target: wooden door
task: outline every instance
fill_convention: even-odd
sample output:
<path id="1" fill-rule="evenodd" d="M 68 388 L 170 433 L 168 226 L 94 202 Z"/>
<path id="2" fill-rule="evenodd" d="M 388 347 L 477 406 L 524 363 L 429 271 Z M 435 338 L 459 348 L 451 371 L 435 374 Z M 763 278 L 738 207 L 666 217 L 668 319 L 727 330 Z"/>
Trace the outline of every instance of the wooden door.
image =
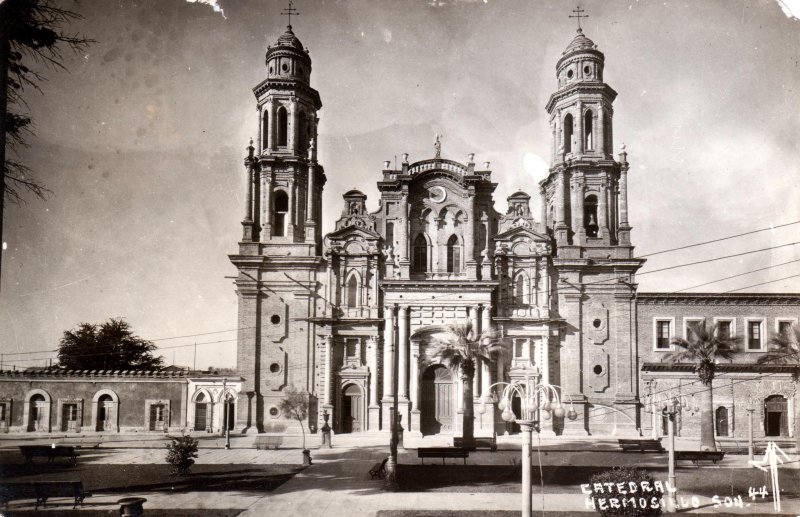
<path id="1" fill-rule="evenodd" d="M 202 431 L 206 430 L 207 414 L 207 403 L 196 403 L 195 408 L 195 415 L 194 430 L 198 431 Z"/>
<path id="2" fill-rule="evenodd" d="M 440 365 L 435 365 L 424 371 L 422 382 L 422 405 L 421 414 L 422 434 L 430 434 L 449 433 L 453 431 L 454 396 L 452 376 L 447 368 Z"/>
<path id="3" fill-rule="evenodd" d="M 343 404 L 342 413 L 343 417 L 342 424 L 342 431 L 346 433 L 353 432 L 361 432 L 363 423 L 363 395 L 361 389 L 356 385 L 351 384 L 346 389 L 343 395 Z"/>
<path id="4" fill-rule="evenodd" d="M 788 436 L 788 404 L 786 399 L 780 395 L 775 395 L 768 397 L 765 401 L 765 432 L 766 436 Z"/>

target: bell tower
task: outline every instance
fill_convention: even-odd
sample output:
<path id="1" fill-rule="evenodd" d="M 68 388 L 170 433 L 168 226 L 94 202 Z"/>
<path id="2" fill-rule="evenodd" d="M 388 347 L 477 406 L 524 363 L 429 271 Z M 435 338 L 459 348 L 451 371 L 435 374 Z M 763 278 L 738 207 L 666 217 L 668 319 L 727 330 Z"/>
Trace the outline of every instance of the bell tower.
<path id="1" fill-rule="evenodd" d="M 245 381 L 237 406 L 237 429 L 247 432 L 262 432 L 293 424 L 280 419 L 278 405 L 288 386 L 314 394 L 313 368 L 315 353 L 313 320 L 319 311 L 324 266 L 321 232 L 321 197 L 326 178 L 322 166 L 317 162 L 316 143 L 319 110 L 322 106 L 318 92 L 310 86 L 311 60 L 308 53 L 289 25 L 286 30 L 266 52 L 266 78 L 254 88 L 258 127 L 258 140 L 250 143 L 245 161 L 247 175 L 243 227 L 238 253 L 229 256 L 239 272 L 235 282 L 238 301 L 237 367 Z"/>
<path id="2" fill-rule="evenodd" d="M 627 206 L 627 180 L 629 167 L 624 146 L 617 162 L 613 155 L 613 103 L 618 93 L 603 81 L 605 56 L 585 34 L 579 24 L 577 32 L 556 63 L 557 88 L 546 104 L 552 135 L 551 166 L 548 177 L 540 183 L 544 221 L 555 245 L 553 260 L 555 273 L 554 308 L 564 323 L 560 336 L 559 383 L 570 400 L 584 405 L 583 420 L 565 421 L 565 434 L 635 432 L 638 393 L 636 360 L 635 307 L 635 273 L 645 261 L 633 257 Z M 593 419 L 590 407 L 609 407 L 604 418 Z M 582 10 L 578 9 L 576 18 L 580 21 Z"/>

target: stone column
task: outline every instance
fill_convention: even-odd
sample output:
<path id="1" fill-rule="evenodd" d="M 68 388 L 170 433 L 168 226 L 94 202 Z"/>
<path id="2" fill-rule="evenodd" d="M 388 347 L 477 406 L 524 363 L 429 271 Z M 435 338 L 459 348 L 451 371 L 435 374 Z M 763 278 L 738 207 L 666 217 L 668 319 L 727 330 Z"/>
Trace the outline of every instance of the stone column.
<path id="1" fill-rule="evenodd" d="M 384 327 L 383 360 L 382 359 L 383 370 L 382 422 L 381 429 L 385 430 L 389 430 L 390 422 L 390 414 L 392 409 L 393 379 L 393 373 L 392 369 L 394 350 L 394 307 L 391 305 L 387 305 L 384 310 Z"/>
<path id="2" fill-rule="evenodd" d="M 410 224 L 408 213 L 408 195 L 407 191 L 403 191 L 401 196 L 400 207 L 401 220 L 396 222 L 402 223 L 395 225 L 400 234 L 400 249 L 399 251 L 400 255 L 401 277 L 407 279 L 409 274 L 409 268 L 410 262 L 409 258 Z M 399 250 L 395 250 L 396 255 Z"/>
<path id="3" fill-rule="evenodd" d="M 541 203 L 540 212 L 540 219 L 545 228 L 548 226 L 547 213 L 547 209 L 546 190 L 544 187 L 540 187 L 540 205 Z"/>
<path id="4" fill-rule="evenodd" d="M 556 240 L 559 246 L 567 245 L 568 227 L 566 223 L 565 202 L 566 198 L 565 187 L 565 175 L 563 169 L 559 169 L 556 174 L 556 220 L 554 225 Z"/>
<path id="5" fill-rule="evenodd" d="M 601 181 L 601 185 L 599 195 L 598 219 L 599 231 L 600 229 L 599 235 L 604 239 L 608 239 L 609 235 L 608 222 L 608 178 L 604 176 Z"/>
<path id="6" fill-rule="evenodd" d="M 630 226 L 628 220 L 627 185 L 627 179 L 629 167 L 627 160 L 627 154 L 624 149 L 620 154 L 620 161 L 619 198 L 619 218 L 618 239 L 620 245 L 630 245 Z"/>
<path id="7" fill-rule="evenodd" d="M 482 361 L 481 382 L 481 396 L 485 401 L 489 394 L 489 387 L 491 384 L 490 363 L 486 360 Z M 485 304 L 482 309 L 482 320 L 481 331 L 484 333 L 491 330 L 491 305 Z"/>
<path id="8" fill-rule="evenodd" d="M 411 414 L 409 422 L 408 431 L 417 433 L 421 437 L 421 408 L 419 382 L 420 382 L 419 373 L 420 343 L 414 339 L 411 343 L 411 357 L 409 374 L 410 378 L 409 382 L 410 388 L 411 410 Z"/>
<path id="9" fill-rule="evenodd" d="M 473 336 L 479 336 L 478 315 L 478 306 L 469 306 L 469 317 L 472 327 Z M 479 382 L 481 365 L 479 363 L 475 365 L 475 374 L 473 378 L 473 397 L 477 399 L 480 392 L 480 386 Z"/>
<path id="10" fill-rule="evenodd" d="M 290 179 L 288 183 L 288 212 L 286 215 L 288 220 L 287 223 L 287 231 L 286 235 L 290 237 L 294 237 L 295 221 L 295 208 L 296 204 L 295 193 L 295 183 L 294 179 Z"/>
<path id="11" fill-rule="evenodd" d="M 253 222 L 253 192 L 254 170 L 252 159 L 247 164 L 246 202 L 244 218 L 244 222 Z"/>
<path id="12" fill-rule="evenodd" d="M 576 173 L 575 186 L 575 220 L 574 225 L 576 234 L 580 243 L 584 243 L 586 239 L 586 234 L 584 216 L 585 184 L 584 176 L 582 172 Z"/>
<path id="13" fill-rule="evenodd" d="M 400 306 L 398 310 L 398 338 L 397 347 L 399 352 L 398 361 L 398 394 L 401 399 L 407 399 L 407 389 L 408 361 L 407 357 L 408 353 L 408 306 Z"/>
<path id="14" fill-rule="evenodd" d="M 378 352 L 377 348 L 378 344 L 376 338 L 372 336 L 367 339 L 367 351 L 369 366 L 369 400 L 367 420 L 367 430 L 375 431 L 379 429 L 380 410 L 378 394 Z"/>
<path id="15" fill-rule="evenodd" d="M 598 126 L 596 131 L 597 139 L 597 148 L 604 158 L 606 156 L 610 153 L 606 153 L 605 142 L 605 136 L 604 125 L 605 119 L 602 104 L 598 109 Z"/>
<path id="16" fill-rule="evenodd" d="M 272 215 L 272 202 L 273 184 L 270 171 L 266 173 L 262 172 L 261 198 L 262 200 L 262 212 L 261 227 L 262 225 L 261 241 L 264 242 L 270 240 L 272 235 L 272 226 L 273 220 Z"/>
<path id="17" fill-rule="evenodd" d="M 325 336 L 325 360 L 324 383 L 323 407 L 330 407 L 331 405 L 332 372 L 333 368 L 332 362 L 333 352 L 332 336 L 330 335 Z"/>
<path id="18" fill-rule="evenodd" d="M 475 208 L 475 194 L 473 189 L 468 194 L 469 197 L 467 207 L 467 221 L 464 230 L 464 241 L 465 267 L 468 279 L 477 279 L 477 271 L 475 258 L 474 241 L 474 236 L 476 223 Z"/>
<path id="19" fill-rule="evenodd" d="M 291 101 L 288 112 L 287 123 L 287 147 L 293 154 L 297 154 L 297 150 L 296 146 L 297 142 L 297 126 L 298 128 L 297 119 L 298 115 L 297 102 L 297 98 L 292 98 Z"/>
<path id="20" fill-rule="evenodd" d="M 577 126 L 576 151 L 578 154 L 582 154 L 584 151 L 585 133 L 585 129 L 583 109 L 583 103 L 580 101 L 578 101 L 576 106 Z"/>

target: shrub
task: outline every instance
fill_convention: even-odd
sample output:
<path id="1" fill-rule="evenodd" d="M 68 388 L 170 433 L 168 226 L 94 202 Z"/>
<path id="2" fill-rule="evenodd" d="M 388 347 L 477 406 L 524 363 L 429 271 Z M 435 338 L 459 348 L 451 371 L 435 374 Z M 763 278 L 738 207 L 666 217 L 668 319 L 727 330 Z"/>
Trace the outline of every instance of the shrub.
<path id="1" fill-rule="evenodd" d="M 595 509 L 602 517 L 655 517 L 662 515 L 662 507 L 665 494 L 657 490 L 655 480 L 647 471 L 633 467 L 615 467 L 591 477 L 591 485 L 592 493 L 589 497 L 593 500 Z"/>
<path id="2" fill-rule="evenodd" d="M 195 462 L 193 458 L 198 458 L 198 440 L 188 435 L 183 435 L 179 437 L 171 437 L 171 443 L 167 444 L 168 453 L 166 458 L 167 462 L 173 466 L 172 474 L 181 476 L 188 475 L 191 467 Z"/>

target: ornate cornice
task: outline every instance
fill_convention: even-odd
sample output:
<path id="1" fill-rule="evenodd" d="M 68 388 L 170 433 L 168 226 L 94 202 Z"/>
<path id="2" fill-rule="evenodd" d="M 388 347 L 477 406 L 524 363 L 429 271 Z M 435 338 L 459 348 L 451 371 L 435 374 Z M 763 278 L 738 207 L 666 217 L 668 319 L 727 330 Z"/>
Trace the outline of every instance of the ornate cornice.
<path id="1" fill-rule="evenodd" d="M 665 305 L 674 304 L 699 305 L 800 305 L 800 293 L 670 293 L 640 292 L 637 296 L 637 303 L 643 305 Z"/>
<path id="2" fill-rule="evenodd" d="M 796 371 L 799 365 L 769 364 L 741 363 L 731 363 L 727 364 L 717 364 L 716 369 L 717 373 L 786 373 L 790 374 Z M 695 373 L 697 365 L 693 363 L 657 363 L 647 362 L 642 365 L 641 372 Z"/>

